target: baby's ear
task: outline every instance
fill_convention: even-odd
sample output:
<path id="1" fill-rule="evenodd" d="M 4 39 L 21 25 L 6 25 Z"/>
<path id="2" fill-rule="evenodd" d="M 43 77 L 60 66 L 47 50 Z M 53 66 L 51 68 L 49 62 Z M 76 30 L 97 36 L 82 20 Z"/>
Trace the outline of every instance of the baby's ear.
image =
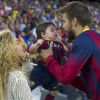
<path id="1" fill-rule="evenodd" d="M 44 38 L 45 36 L 45 32 L 41 32 L 41 37 Z"/>

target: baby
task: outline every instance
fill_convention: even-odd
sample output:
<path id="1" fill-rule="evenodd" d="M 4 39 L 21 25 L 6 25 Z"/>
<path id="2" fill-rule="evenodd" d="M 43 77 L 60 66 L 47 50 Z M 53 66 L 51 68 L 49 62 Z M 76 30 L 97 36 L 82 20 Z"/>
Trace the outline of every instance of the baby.
<path id="1" fill-rule="evenodd" d="M 38 40 L 37 43 L 31 45 L 30 49 L 29 47 L 29 52 L 32 54 L 36 54 L 36 53 L 40 54 L 38 53 L 42 50 L 40 49 L 45 49 L 49 48 L 51 40 L 52 42 L 53 40 L 53 52 L 54 56 L 58 63 L 61 63 L 62 61 L 62 59 L 64 55 L 64 47 L 62 43 L 60 42 L 58 42 L 57 36 L 56 25 L 54 23 L 50 22 L 43 22 L 45 23 L 39 23 L 41 24 L 37 25 L 36 29 L 37 37 Z M 45 100 L 53 100 L 54 96 L 56 96 L 58 89 L 58 82 L 55 78 L 48 70 L 45 66 L 46 66 L 42 61 L 42 59 L 39 55 L 38 64 L 32 71 L 30 77 L 30 82 L 31 80 L 34 84 L 32 88 L 34 88 L 40 85 L 41 85 L 45 88 L 50 91 L 49 95 L 47 96 Z M 50 99 L 51 98 L 53 99 Z"/>

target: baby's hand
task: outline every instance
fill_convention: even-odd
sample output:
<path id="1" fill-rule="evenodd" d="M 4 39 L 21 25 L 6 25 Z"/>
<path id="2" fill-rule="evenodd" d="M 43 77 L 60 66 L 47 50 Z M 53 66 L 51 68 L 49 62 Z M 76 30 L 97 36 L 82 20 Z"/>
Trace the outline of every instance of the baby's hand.
<path id="1" fill-rule="evenodd" d="M 39 39 L 37 42 L 37 44 L 42 45 L 42 44 L 44 40 L 43 39 Z"/>

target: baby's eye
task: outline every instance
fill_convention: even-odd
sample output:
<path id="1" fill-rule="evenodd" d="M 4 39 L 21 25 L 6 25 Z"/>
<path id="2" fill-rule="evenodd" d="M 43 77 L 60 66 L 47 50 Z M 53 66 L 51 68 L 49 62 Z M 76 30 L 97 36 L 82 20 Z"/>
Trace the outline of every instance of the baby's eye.
<path id="1" fill-rule="evenodd" d="M 51 29 L 51 32 L 55 32 L 56 30 L 55 29 Z"/>
<path id="2" fill-rule="evenodd" d="M 51 29 L 52 32 L 54 32 L 54 29 Z"/>

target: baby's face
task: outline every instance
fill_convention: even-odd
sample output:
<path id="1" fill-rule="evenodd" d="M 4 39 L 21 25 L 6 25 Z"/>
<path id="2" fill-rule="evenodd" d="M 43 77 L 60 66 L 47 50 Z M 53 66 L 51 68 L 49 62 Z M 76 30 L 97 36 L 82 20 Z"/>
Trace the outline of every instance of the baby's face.
<path id="1" fill-rule="evenodd" d="M 52 40 L 56 39 L 57 35 L 57 31 L 55 26 L 53 25 L 49 25 L 51 26 L 48 26 L 46 30 L 44 36 L 45 34 L 45 38 Z"/>

